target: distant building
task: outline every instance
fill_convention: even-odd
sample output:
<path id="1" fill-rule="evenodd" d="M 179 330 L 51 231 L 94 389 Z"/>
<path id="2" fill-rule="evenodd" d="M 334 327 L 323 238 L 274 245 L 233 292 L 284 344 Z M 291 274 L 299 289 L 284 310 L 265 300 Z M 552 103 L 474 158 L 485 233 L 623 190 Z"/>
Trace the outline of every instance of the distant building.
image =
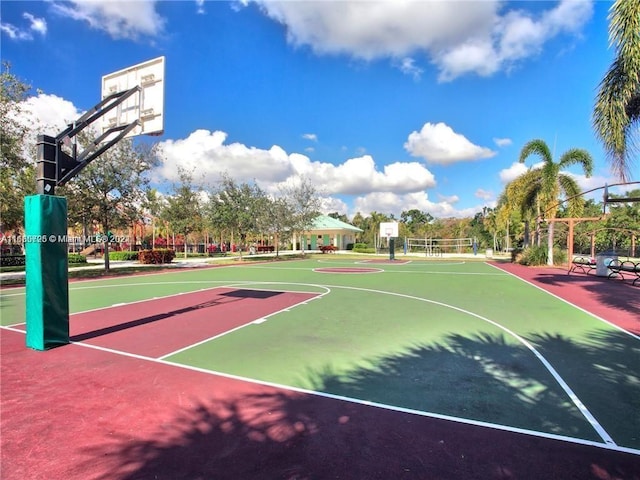
<path id="1" fill-rule="evenodd" d="M 318 250 L 320 246 L 326 246 L 330 245 L 334 246 L 339 250 L 347 250 L 347 245 L 355 243 L 355 237 L 358 232 L 364 232 L 359 228 L 326 215 L 320 215 L 314 221 L 311 229 L 299 238 L 295 234 L 293 238 L 293 250 L 300 250 L 302 245 L 304 245 L 304 250 L 309 251 Z"/>

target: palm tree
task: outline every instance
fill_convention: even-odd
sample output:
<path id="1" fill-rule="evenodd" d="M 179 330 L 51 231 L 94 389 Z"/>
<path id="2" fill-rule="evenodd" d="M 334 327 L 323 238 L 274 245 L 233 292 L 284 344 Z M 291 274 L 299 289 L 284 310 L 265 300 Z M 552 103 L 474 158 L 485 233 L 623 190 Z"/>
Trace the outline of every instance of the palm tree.
<path id="1" fill-rule="evenodd" d="M 542 214 L 546 219 L 555 219 L 559 207 L 558 200 L 561 195 L 572 199 L 569 209 L 572 215 L 577 214 L 583 199 L 579 198 L 580 189 L 575 180 L 569 175 L 562 172 L 562 170 L 572 165 L 581 165 L 586 176 L 590 177 L 593 170 L 593 159 L 587 151 L 582 149 L 570 149 L 562 155 L 557 163 L 554 162 L 548 146 L 543 140 L 536 139 L 527 143 L 521 151 L 519 160 L 522 164 L 531 155 L 538 155 L 543 163 L 539 174 L 527 188 L 524 198 L 527 202 L 532 203 L 532 197 L 540 206 Z M 548 229 L 548 265 L 553 265 L 553 230 L 554 222 L 549 222 Z"/>
<path id="2" fill-rule="evenodd" d="M 631 168 L 638 145 L 633 143 L 638 131 L 636 127 L 640 120 L 640 0 L 616 0 L 610 9 L 609 18 L 609 30 L 610 44 L 616 48 L 616 56 L 600 84 L 593 113 L 593 121 L 595 130 L 603 144 L 611 163 L 613 172 L 623 181 L 629 181 L 631 173 Z"/>
<path id="3" fill-rule="evenodd" d="M 524 223 L 524 247 L 530 246 L 530 224 L 532 220 L 540 219 L 541 213 L 541 209 L 537 193 L 537 189 L 532 187 L 540 183 L 541 170 L 537 169 L 530 169 L 509 183 L 506 187 L 498 202 L 499 209 L 506 209 L 502 216 L 510 217 L 514 212 L 519 211 L 521 218 Z M 538 220 L 536 231 L 536 237 L 535 244 L 540 245 L 540 223 Z"/>

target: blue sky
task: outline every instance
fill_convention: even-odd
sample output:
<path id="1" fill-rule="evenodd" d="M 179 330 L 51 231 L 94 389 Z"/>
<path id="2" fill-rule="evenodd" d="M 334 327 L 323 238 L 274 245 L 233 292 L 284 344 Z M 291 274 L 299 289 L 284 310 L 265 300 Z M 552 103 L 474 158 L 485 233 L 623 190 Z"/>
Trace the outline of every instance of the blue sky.
<path id="1" fill-rule="evenodd" d="M 159 56 L 166 58 L 164 135 L 144 140 L 162 143 L 163 162 L 153 173 L 154 184 L 167 192 L 181 165 L 212 185 L 223 171 L 239 181 L 254 181 L 270 193 L 303 175 L 323 194 L 325 210 L 348 214 L 377 212 L 398 214 L 415 207 L 438 217 L 471 216 L 485 206 L 492 207 L 508 181 L 536 163 L 535 157 L 518 165 L 519 152 L 526 142 L 538 137 L 546 141 L 557 157 L 570 148 L 584 148 L 592 154 L 596 166 L 593 177 L 587 180 L 578 169 L 572 172 L 584 190 L 615 182 L 590 122 L 596 90 L 615 53 L 608 48 L 608 2 L 572 1 L 548 2 L 448 1 L 237 1 L 5 1 L 0 2 L 1 57 L 12 64 L 12 72 L 39 92 L 27 105 L 39 133 L 56 134 L 68 123 L 100 101 L 101 76 Z"/>

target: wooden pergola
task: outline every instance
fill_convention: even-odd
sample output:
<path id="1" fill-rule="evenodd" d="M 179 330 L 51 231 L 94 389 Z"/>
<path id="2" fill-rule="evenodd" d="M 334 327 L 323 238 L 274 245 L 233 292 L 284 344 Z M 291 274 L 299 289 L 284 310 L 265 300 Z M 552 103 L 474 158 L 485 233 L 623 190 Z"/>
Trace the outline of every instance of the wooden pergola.
<path id="1" fill-rule="evenodd" d="M 590 253 L 592 257 L 595 257 L 595 236 L 597 232 L 604 231 L 614 231 L 629 232 L 631 235 L 631 251 L 633 252 L 635 251 L 636 243 L 637 232 L 634 230 L 622 228 L 612 227 L 604 227 L 588 232 L 590 236 L 590 244 L 591 246 Z"/>
<path id="2" fill-rule="evenodd" d="M 551 223 L 555 223 L 559 222 L 568 224 L 567 248 L 568 252 L 567 256 L 568 260 L 569 268 L 571 268 L 571 264 L 573 256 L 574 234 L 574 226 L 578 223 L 585 221 L 597 221 L 602 220 L 602 216 L 598 217 L 583 217 L 561 218 L 546 219 L 546 222 Z M 592 250 L 594 248 L 592 243 Z M 591 256 L 594 256 L 593 252 Z"/>
<path id="3" fill-rule="evenodd" d="M 595 188 L 566 199 L 553 207 L 555 207 L 575 197 L 580 196 L 599 190 L 603 190 L 603 198 L 604 208 L 603 215 L 598 217 L 581 217 L 544 219 L 548 223 L 555 223 L 560 222 L 568 224 L 568 235 L 567 240 L 568 260 L 569 268 L 571 268 L 571 262 L 573 257 L 574 229 L 575 224 L 585 221 L 598 221 L 603 219 L 606 214 L 606 205 L 612 203 L 635 203 L 640 202 L 640 197 L 634 197 L 612 198 L 609 194 L 609 187 L 633 185 L 640 184 L 640 181 L 633 181 L 631 182 L 622 182 Z M 594 240 L 595 232 L 600 230 L 594 230 L 591 239 L 591 257 L 595 256 L 595 244 Z M 635 235 L 632 235 L 632 244 L 635 248 Z"/>

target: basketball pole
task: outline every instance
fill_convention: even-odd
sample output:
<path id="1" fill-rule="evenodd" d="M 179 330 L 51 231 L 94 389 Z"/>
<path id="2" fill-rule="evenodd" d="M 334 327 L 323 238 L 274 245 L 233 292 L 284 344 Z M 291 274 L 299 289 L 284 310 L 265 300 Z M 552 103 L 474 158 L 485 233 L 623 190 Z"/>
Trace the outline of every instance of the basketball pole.
<path id="1" fill-rule="evenodd" d="M 68 266 L 68 254 L 67 237 L 68 223 L 66 198 L 55 195 L 55 188 L 66 184 L 91 162 L 126 136 L 162 132 L 164 91 L 162 86 L 164 75 L 164 56 L 107 76 L 114 82 L 100 102 L 55 137 L 44 135 L 37 135 L 36 195 L 25 196 L 25 274 L 26 346 L 39 351 L 70 343 L 69 322 Z M 94 141 L 79 152 L 74 137 L 90 125 L 129 100 L 135 100 L 137 107 L 133 109 L 120 109 L 115 112 L 135 110 L 135 118 L 128 118 L 119 125 L 115 118 Z M 130 75 L 134 78 L 135 85 L 120 89 L 118 81 Z M 159 97 L 141 95 L 144 88 L 155 89 Z M 145 97 L 156 101 L 147 109 L 141 103 Z M 70 154 L 64 151 L 63 145 L 72 145 Z M 144 124 L 145 120 L 150 122 L 147 130 Z M 140 131 L 133 130 L 140 126 Z"/>

